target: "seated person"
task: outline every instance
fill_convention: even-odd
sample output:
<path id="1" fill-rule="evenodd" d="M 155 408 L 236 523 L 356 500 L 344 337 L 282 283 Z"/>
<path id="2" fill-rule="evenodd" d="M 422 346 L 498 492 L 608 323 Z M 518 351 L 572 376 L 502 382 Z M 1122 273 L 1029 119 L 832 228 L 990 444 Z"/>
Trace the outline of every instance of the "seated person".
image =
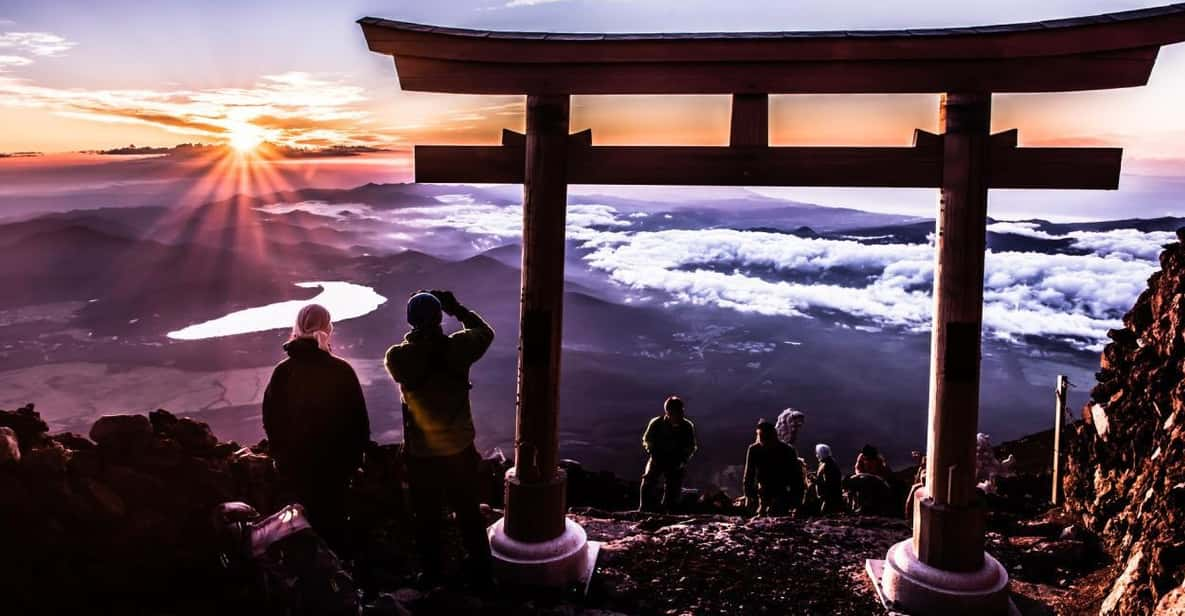
<path id="1" fill-rule="evenodd" d="M 856 475 L 867 474 L 874 475 L 885 480 L 889 480 L 891 472 L 887 463 L 884 458 L 874 446 L 867 444 L 862 448 L 857 458 L 854 470 Z"/>

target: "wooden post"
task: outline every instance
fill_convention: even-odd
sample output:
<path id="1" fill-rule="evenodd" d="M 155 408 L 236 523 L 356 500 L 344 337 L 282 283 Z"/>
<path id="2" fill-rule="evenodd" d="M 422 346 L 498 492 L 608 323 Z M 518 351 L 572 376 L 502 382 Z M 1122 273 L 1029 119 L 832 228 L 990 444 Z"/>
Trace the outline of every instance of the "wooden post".
<path id="1" fill-rule="evenodd" d="M 1055 415 L 1052 472 L 1051 503 L 1056 506 L 1060 506 L 1062 499 L 1061 460 L 1060 456 L 1062 432 L 1066 411 L 1067 397 L 1069 384 L 1066 375 L 1058 375 L 1055 393 Z"/>
<path id="2" fill-rule="evenodd" d="M 521 289 L 515 465 L 506 476 L 505 532 L 513 540 L 530 543 L 549 541 L 563 534 L 565 527 L 565 476 L 557 466 L 560 362 L 562 330 L 569 111 L 569 96 L 527 96 Z"/>
<path id="3" fill-rule="evenodd" d="M 767 146 L 769 126 L 768 117 L 768 94 L 733 94 L 732 101 L 730 132 L 730 146 Z"/>
<path id="4" fill-rule="evenodd" d="M 940 122 L 944 130 L 942 183 L 936 242 L 926 489 L 927 497 L 918 500 L 914 522 L 914 546 L 919 560 L 944 571 L 963 572 L 978 570 L 984 563 L 982 507 L 975 495 L 975 456 L 978 413 L 981 321 L 982 315 L 991 98 L 990 93 L 947 93 L 941 100 Z"/>

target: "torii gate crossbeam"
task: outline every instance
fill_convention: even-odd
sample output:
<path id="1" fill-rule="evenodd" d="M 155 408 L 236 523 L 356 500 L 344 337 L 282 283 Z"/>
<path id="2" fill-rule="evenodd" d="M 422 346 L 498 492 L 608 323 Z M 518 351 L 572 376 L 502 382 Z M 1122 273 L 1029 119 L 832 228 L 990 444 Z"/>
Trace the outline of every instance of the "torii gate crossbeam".
<path id="1" fill-rule="evenodd" d="M 526 95 L 526 135 L 504 132 L 501 146 L 415 146 L 417 182 L 524 183 L 524 237 L 515 467 L 506 479 L 506 515 L 490 532 L 493 552 L 505 578 L 533 584 L 562 585 L 588 578 L 595 555 L 579 526 L 565 518 L 564 475 L 557 467 L 565 212 L 567 184 L 623 184 L 928 187 L 941 190 L 937 226 L 926 486 L 915 501 L 913 539 L 894 545 L 884 561 L 869 561 L 869 572 L 888 607 L 913 614 L 1004 614 L 1009 610 L 1008 575 L 997 561 L 984 553 L 982 503 L 974 488 L 974 455 L 978 412 L 983 278 L 989 188 L 1117 189 L 1122 150 L 1111 148 L 1019 148 L 1016 131 L 989 134 L 992 93 L 1071 91 L 1145 85 L 1161 45 L 1185 41 L 1185 3 L 1157 8 L 1041 23 L 932 30 L 686 34 L 557 34 L 463 30 L 368 18 L 359 20 L 371 50 L 393 56 L 403 89 L 435 92 Z M 939 136 L 917 131 L 912 148 L 772 147 L 768 146 L 768 93 L 941 93 Z M 569 136 L 570 96 L 581 94 L 732 94 L 733 110 L 729 147 L 593 146 L 589 132 Z"/>

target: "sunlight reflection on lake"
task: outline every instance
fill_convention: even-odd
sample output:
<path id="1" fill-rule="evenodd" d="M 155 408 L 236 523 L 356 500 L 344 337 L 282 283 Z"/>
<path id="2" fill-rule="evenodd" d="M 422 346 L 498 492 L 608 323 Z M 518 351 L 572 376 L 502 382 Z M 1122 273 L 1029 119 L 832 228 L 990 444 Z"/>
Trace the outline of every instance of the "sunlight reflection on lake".
<path id="1" fill-rule="evenodd" d="M 323 292 L 308 300 L 291 300 L 240 310 L 212 320 L 192 325 L 166 334 L 169 338 L 177 340 L 197 340 L 291 327 L 300 309 L 310 303 L 318 303 L 328 309 L 335 323 L 369 314 L 388 300 L 370 287 L 351 283 L 318 281 L 295 283 L 300 288 L 321 288 Z"/>

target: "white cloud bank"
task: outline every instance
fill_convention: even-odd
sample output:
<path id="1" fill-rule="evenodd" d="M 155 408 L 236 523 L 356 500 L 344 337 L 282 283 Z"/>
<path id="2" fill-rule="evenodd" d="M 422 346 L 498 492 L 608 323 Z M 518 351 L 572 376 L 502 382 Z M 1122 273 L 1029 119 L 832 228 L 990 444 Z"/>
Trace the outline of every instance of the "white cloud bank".
<path id="1" fill-rule="evenodd" d="M 12 68 L 27 66 L 34 63 L 34 58 L 38 58 L 59 56 L 74 47 L 76 43 L 54 34 L 43 32 L 0 32 L 0 73 Z M 0 24 L 11 23 L 0 20 Z"/>
<path id="2" fill-rule="evenodd" d="M 670 293 L 676 300 L 771 315 L 803 316 L 817 310 L 833 310 L 872 321 L 876 324 L 922 331 L 930 326 L 932 300 L 929 288 L 933 275 L 932 246 L 899 244 L 864 245 L 854 241 L 802 238 L 774 233 L 713 229 L 709 230 L 674 230 L 644 233 L 603 233 L 589 242 L 588 264 L 607 273 L 614 281 L 635 289 Z M 1098 348 L 1108 329 L 1120 326 L 1122 314 L 1129 309 L 1156 267 L 1151 261 L 1112 254 L 1074 255 L 1004 252 L 989 252 L 986 259 L 984 325 L 989 335 L 1010 340 L 1025 336 L 1040 336 L 1065 340 L 1081 348 Z M 859 287 L 766 280 L 746 273 L 748 267 L 772 268 L 777 271 L 813 273 L 839 267 L 869 272 L 870 283 Z M 724 264 L 735 269 L 731 272 L 720 272 L 703 264 Z M 1091 238 L 1103 246 L 1106 232 Z M 1124 240 L 1128 233 L 1116 233 Z"/>
<path id="3" fill-rule="evenodd" d="M 645 232 L 634 228 L 635 217 L 605 205 L 572 205 L 568 211 L 568 237 L 582 248 L 588 267 L 605 273 L 613 282 L 647 295 L 659 294 L 673 301 L 775 316 L 817 317 L 830 311 L 868 321 L 867 326 L 923 331 L 930 328 L 932 308 L 933 246 L 924 244 L 866 244 L 846 239 L 805 238 L 778 233 L 724 229 L 672 229 Z M 1148 277 L 1157 269 L 1156 256 L 1174 234 L 1126 229 L 1097 232 L 1072 232 L 1063 237 L 1043 233 L 1033 223 L 994 223 L 992 230 L 1051 240 L 1070 239 L 1073 247 L 1092 252 L 1084 255 L 989 251 L 986 259 L 983 321 L 986 335 L 1015 342 L 1030 336 L 1061 341 L 1082 349 L 1099 349 L 1144 288 Z M 521 207 L 478 203 L 462 195 L 441 199 L 439 205 L 351 213 L 378 216 L 411 238 L 444 230 L 463 232 L 481 250 L 521 237 Z M 845 284 L 832 283 L 824 274 L 844 271 Z M 299 204 L 291 209 L 319 210 L 324 204 Z"/>
<path id="4" fill-rule="evenodd" d="M 6 49 L 37 56 L 46 57 L 59 55 L 74 47 L 78 44 L 58 35 L 44 32 L 5 32 L 0 34 L 0 49 Z"/>
<path id="5" fill-rule="evenodd" d="M 1118 229 L 1107 231 L 1073 231 L 1065 235 L 1054 235 L 1040 230 L 1038 223 L 1001 221 L 988 225 L 988 230 L 997 233 L 1005 233 L 1045 240 L 1056 240 L 1071 239 L 1075 247 L 1093 252 L 1101 256 L 1113 256 L 1126 259 L 1156 260 L 1163 249 L 1163 245 L 1176 241 L 1174 233 L 1161 231 L 1144 233 L 1136 229 Z"/>

